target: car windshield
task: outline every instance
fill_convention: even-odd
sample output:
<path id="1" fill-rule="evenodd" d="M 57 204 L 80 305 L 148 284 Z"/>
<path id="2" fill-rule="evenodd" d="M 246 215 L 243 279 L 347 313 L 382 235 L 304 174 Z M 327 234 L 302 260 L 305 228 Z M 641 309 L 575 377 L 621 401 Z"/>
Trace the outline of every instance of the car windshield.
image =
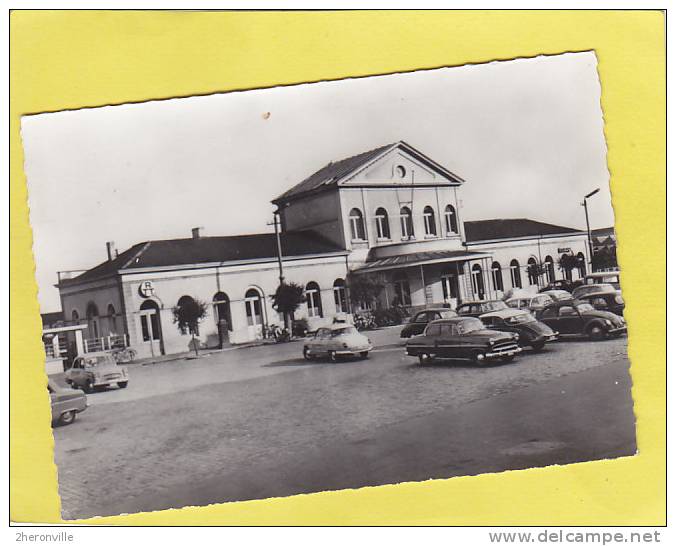
<path id="1" fill-rule="evenodd" d="M 331 331 L 331 337 L 337 337 L 343 335 L 348 335 L 357 333 L 356 327 L 352 326 L 347 326 L 347 327 L 336 329 Z"/>
<path id="2" fill-rule="evenodd" d="M 590 311 L 594 311 L 594 309 L 592 305 L 588 303 L 581 303 L 583 304 L 578 304 L 576 307 L 579 312 L 582 313 L 588 312 Z"/>
<path id="3" fill-rule="evenodd" d="M 114 360 L 110 356 L 106 355 L 100 355 L 102 356 L 89 357 L 85 357 L 82 362 L 85 367 L 92 367 L 103 366 L 112 364 L 116 364 Z"/>
<path id="4" fill-rule="evenodd" d="M 509 308 L 508 307 L 503 301 L 490 301 L 492 302 L 487 302 L 483 304 L 484 312 L 490 312 L 497 311 L 505 309 Z"/>
<path id="5" fill-rule="evenodd" d="M 509 317 L 506 320 L 507 323 L 512 324 L 521 324 L 526 323 L 535 322 L 535 317 L 531 313 L 525 312 L 520 314 Z"/>
<path id="6" fill-rule="evenodd" d="M 458 322 L 456 327 L 459 334 L 465 334 L 476 331 L 484 329 L 485 327 L 482 322 L 478 319 L 468 319 Z"/>
<path id="7" fill-rule="evenodd" d="M 448 311 L 441 311 L 440 314 L 441 318 L 445 319 L 450 318 L 457 316 L 457 315 L 454 311 L 450 310 L 446 310 Z"/>

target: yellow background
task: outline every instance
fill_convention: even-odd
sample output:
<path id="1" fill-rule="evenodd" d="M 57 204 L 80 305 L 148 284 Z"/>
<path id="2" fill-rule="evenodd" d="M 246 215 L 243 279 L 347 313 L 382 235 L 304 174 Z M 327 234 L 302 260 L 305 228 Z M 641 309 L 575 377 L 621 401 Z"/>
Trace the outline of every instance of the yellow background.
<path id="1" fill-rule="evenodd" d="M 11 516 L 14 521 L 56 522 L 60 517 L 40 332 L 41 327 L 35 280 L 19 124 L 22 114 L 341 78 L 594 49 L 598 57 L 613 198 L 629 330 L 629 346 L 640 455 L 632 458 L 437 481 L 98 519 L 102 523 L 137 524 L 293 524 L 636 525 L 665 524 L 665 308 L 663 292 L 666 283 L 665 82 L 664 22 L 662 12 L 530 11 L 244 13 L 92 12 L 16 11 L 11 14 L 11 247 L 10 454 Z"/>

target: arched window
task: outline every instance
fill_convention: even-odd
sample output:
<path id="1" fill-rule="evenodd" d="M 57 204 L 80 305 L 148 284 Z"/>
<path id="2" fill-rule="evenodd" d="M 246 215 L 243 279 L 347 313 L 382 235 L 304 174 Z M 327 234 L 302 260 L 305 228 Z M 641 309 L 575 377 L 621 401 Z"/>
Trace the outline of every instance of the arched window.
<path id="1" fill-rule="evenodd" d="M 312 281 L 306 285 L 305 293 L 308 312 L 308 316 L 312 318 L 317 317 L 322 317 L 323 315 L 322 311 L 321 294 L 319 286 L 316 282 Z"/>
<path id="2" fill-rule="evenodd" d="M 356 208 L 354 208 L 350 211 L 349 218 L 351 232 L 351 236 L 352 240 L 357 241 L 362 241 L 366 239 L 364 227 L 363 216 L 360 210 Z"/>
<path id="3" fill-rule="evenodd" d="M 74 309 L 72 312 L 71 316 L 71 320 L 72 320 L 74 324 L 79 324 L 79 315 L 78 311 Z"/>
<path id="4" fill-rule="evenodd" d="M 376 218 L 377 238 L 380 239 L 390 239 L 390 232 L 389 221 L 387 211 L 381 207 L 376 210 L 375 220 Z"/>
<path id="5" fill-rule="evenodd" d="M 536 258 L 532 257 L 528 259 L 527 266 L 528 279 L 530 285 L 538 285 L 537 263 Z"/>
<path id="6" fill-rule="evenodd" d="M 423 211 L 423 215 L 425 230 L 425 234 L 428 236 L 436 236 L 437 234 L 436 224 L 434 211 L 431 206 L 426 206 Z"/>
<path id="7" fill-rule="evenodd" d="M 502 274 L 502 270 L 500 265 L 497 261 L 492 263 L 491 270 L 493 284 L 495 290 L 504 291 L 504 288 Z"/>
<path id="8" fill-rule="evenodd" d="M 520 265 L 518 260 L 514 259 L 510 263 L 510 274 L 512 286 L 514 288 L 522 288 L 521 274 L 520 269 Z"/>
<path id="9" fill-rule="evenodd" d="M 458 234 L 458 227 L 456 213 L 455 208 L 450 204 L 446 206 L 444 216 L 445 216 L 446 234 L 449 235 Z"/>
<path id="10" fill-rule="evenodd" d="M 414 237 L 414 233 L 413 220 L 412 213 L 409 207 L 404 206 L 400 209 L 400 213 L 401 235 L 402 240 L 406 240 L 410 239 Z"/>
<path id="11" fill-rule="evenodd" d="M 405 272 L 401 271 L 396 274 L 394 278 L 394 288 L 396 297 L 398 300 L 399 305 L 407 306 L 411 306 L 411 297 L 410 286 L 408 278 Z"/>
<path id="12" fill-rule="evenodd" d="M 583 253 L 579 252 L 576 256 L 578 261 L 578 265 L 577 267 L 580 278 L 583 278 L 586 274 L 586 259 Z"/>
<path id="13" fill-rule="evenodd" d="M 343 278 L 339 278 L 334 281 L 333 286 L 334 300 L 337 313 L 347 313 L 348 311 L 347 297 L 346 293 L 345 282 Z"/>
<path id="14" fill-rule="evenodd" d="M 263 324 L 261 293 L 255 288 L 250 288 L 245 294 L 245 301 L 247 320 L 248 326 L 258 326 Z"/>
<path id="15" fill-rule="evenodd" d="M 117 317 L 115 309 L 113 305 L 109 304 L 107 308 L 107 314 L 109 321 L 109 328 L 111 333 L 117 333 Z"/>
<path id="16" fill-rule="evenodd" d="M 553 283 L 555 280 L 555 271 L 554 262 L 552 257 L 547 255 L 544 261 L 546 267 L 546 271 L 548 283 Z"/>
<path id="17" fill-rule="evenodd" d="M 232 331 L 232 322 L 229 296 L 222 292 L 217 292 L 213 298 L 214 314 L 215 320 L 218 325 L 221 321 L 225 322 L 226 326 L 229 331 Z"/>
<path id="18" fill-rule="evenodd" d="M 472 268 L 471 274 L 472 280 L 472 285 L 473 291 L 476 297 L 481 300 L 484 299 L 485 294 L 485 290 L 483 278 L 483 272 L 481 266 L 478 264 L 474 264 Z"/>
<path id="19" fill-rule="evenodd" d="M 88 323 L 88 328 L 91 338 L 99 338 L 99 331 L 98 318 L 99 314 L 97 306 L 94 302 L 89 302 L 86 309 L 86 315 Z"/>
<path id="20" fill-rule="evenodd" d="M 159 308 L 156 302 L 152 300 L 145 300 L 140 307 L 141 328 L 143 341 L 161 340 L 161 334 L 159 316 Z"/>

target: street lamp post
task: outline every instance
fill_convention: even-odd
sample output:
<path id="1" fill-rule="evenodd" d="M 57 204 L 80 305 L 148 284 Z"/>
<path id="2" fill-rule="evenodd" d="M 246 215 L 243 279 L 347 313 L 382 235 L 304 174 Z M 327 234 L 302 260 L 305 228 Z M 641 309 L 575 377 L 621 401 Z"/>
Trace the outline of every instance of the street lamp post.
<path id="1" fill-rule="evenodd" d="M 596 188 L 596 189 L 584 196 L 582 206 L 584 206 L 587 231 L 588 242 L 589 252 L 589 261 L 590 269 L 593 269 L 592 263 L 593 255 L 593 248 L 589 218 L 587 203 L 587 199 L 598 193 L 600 190 L 600 188 Z"/>

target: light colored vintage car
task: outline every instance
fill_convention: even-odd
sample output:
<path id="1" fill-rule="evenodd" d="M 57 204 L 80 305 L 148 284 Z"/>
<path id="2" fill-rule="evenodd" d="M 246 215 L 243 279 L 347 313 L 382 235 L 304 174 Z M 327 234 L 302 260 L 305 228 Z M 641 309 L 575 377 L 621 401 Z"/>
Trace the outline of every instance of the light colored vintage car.
<path id="1" fill-rule="evenodd" d="M 87 399 L 85 394 L 79 391 L 75 391 L 61 387 L 55 382 L 49 379 L 48 384 L 48 390 L 50 394 L 51 403 L 52 421 L 52 425 L 68 425 L 75 421 L 77 414 L 83 411 L 87 408 Z"/>
<path id="2" fill-rule="evenodd" d="M 329 327 L 319 328 L 313 336 L 306 338 L 303 349 L 303 355 L 306 360 L 321 357 L 326 357 L 335 362 L 339 357 L 346 356 L 358 356 L 362 358 L 367 358 L 369 353 L 373 348 L 371 341 L 357 330 L 353 325 L 339 324 L 334 324 Z"/>
<path id="3" fill-rule="evenodd" d="M 65 372 L 65 382 L 75 388 L 83 389 L 87 393 L 92 393 L 95 389 L 115 385 L 121 388 L 126 388 L 129 380 L 128 371 L 126 367 L 118 364 L 112 355 L 106 352 L 93 352 L 77 357 L 74 361 L 72 367 Z"/>
<path id="4" fill-rule="evenodd" d="M 508 299 L 505 303 L 510 307 L 516 309 L 524 309 L 535 312 L 544 308 L 554 302 L 553 298 L 551 297 L 546 293 L 542 293 L 526 296 L 519 296 Z"/>

